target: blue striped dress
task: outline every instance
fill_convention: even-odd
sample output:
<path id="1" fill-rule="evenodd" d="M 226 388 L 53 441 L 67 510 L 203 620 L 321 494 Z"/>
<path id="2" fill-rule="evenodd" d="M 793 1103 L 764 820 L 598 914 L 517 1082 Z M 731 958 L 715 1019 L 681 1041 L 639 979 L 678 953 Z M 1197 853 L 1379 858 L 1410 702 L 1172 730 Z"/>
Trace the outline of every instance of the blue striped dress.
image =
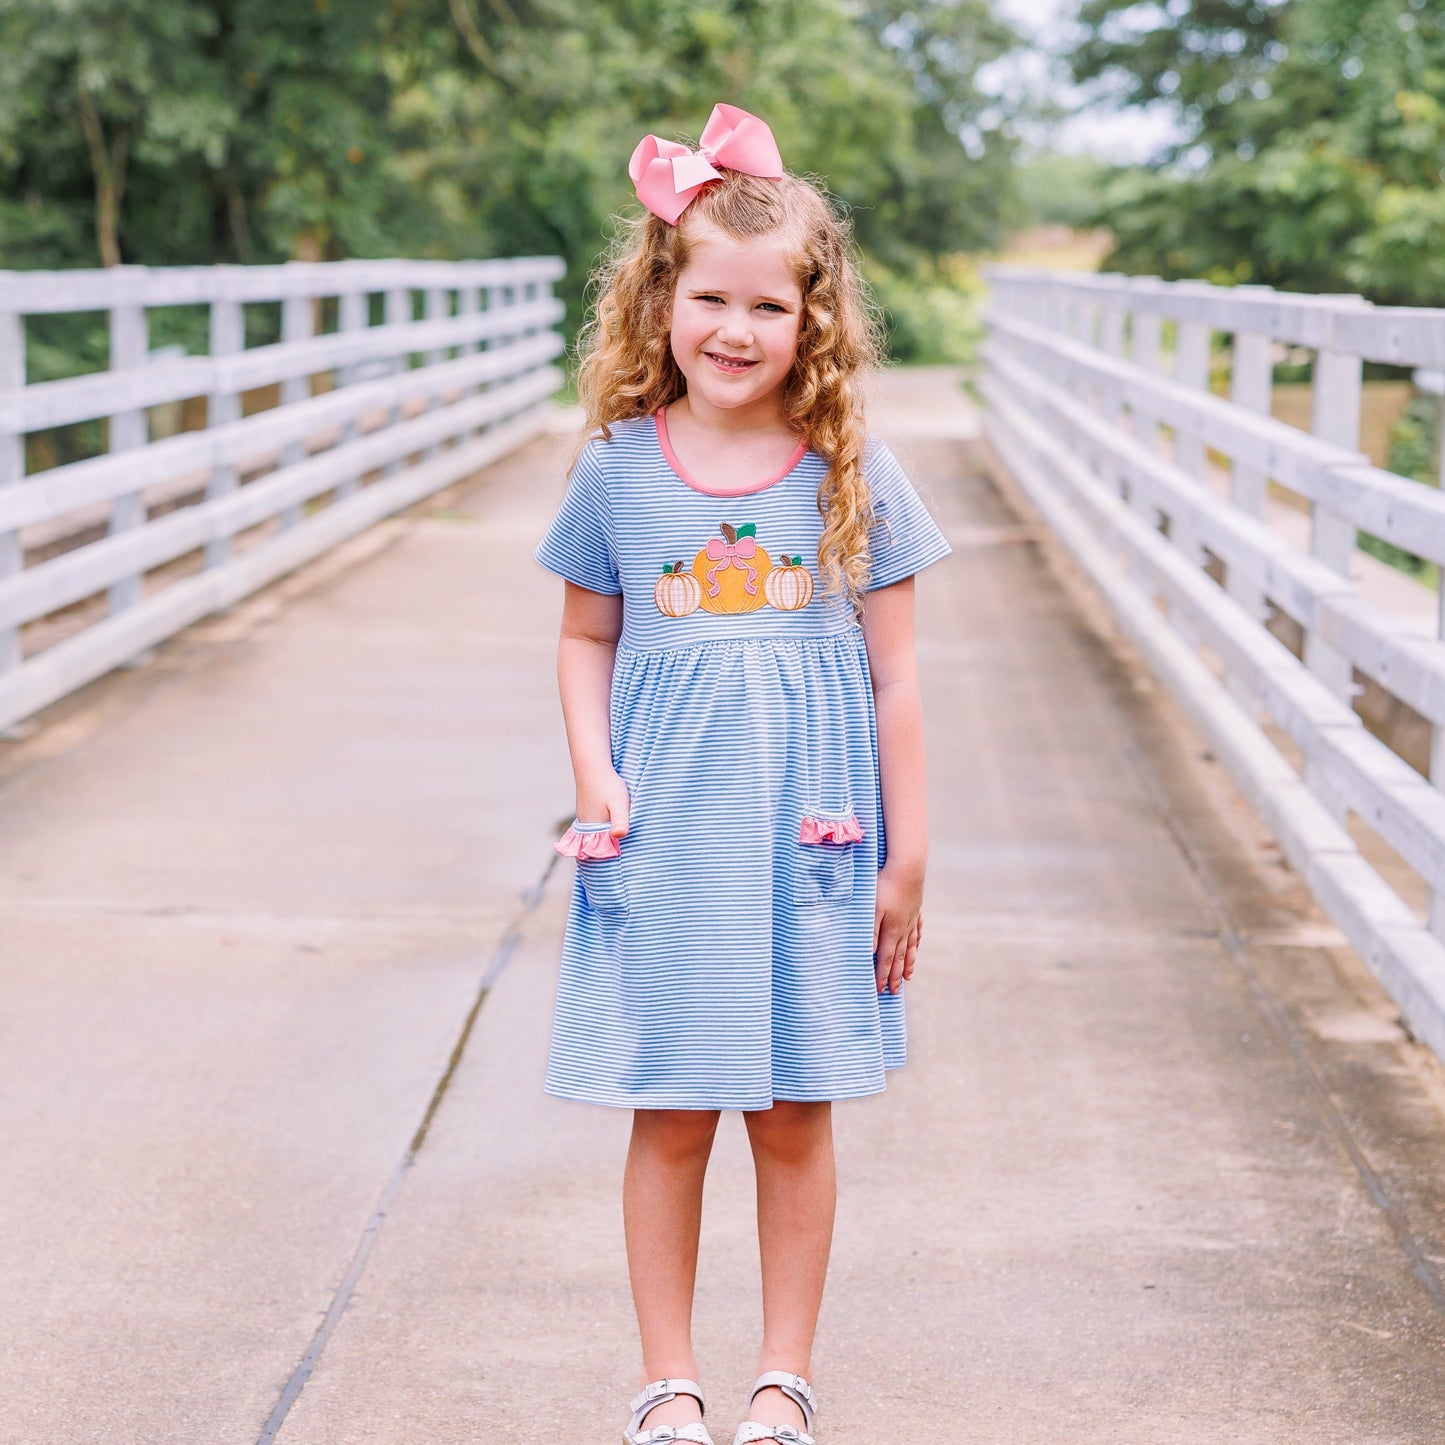
<path id="1" fill-rule="evenodd" d="M 881 1092 L 886 1071 L 906 1061 L 904 997 L 876 991 L 872 943 L 877 872 L 885 856 L 873 695 L 862 632 L 845 603 L 825 596 L 816 552 L 822 528 L 816 497 L 826 463 L 801 444 L 782 473 L 743 490 L 720 493 L 689 477 L 668 445 L 664 414 L 614 426 L 610 442 L 589 441 L 571 474 L 562 504 L 534 554 L 541 565 L 589 590 L 624 597 L 610 702 L 611 753 L 631 799 L 630 832 L 614 843 L 601 819 L 578 819 L 558 847 L 578 858 L 566 927 L 545 1089 L 560 1097 L 614 1106 L 754 1110 L 782 1101 L 832 1100 Z M 948 555 L 951 549 L 887 446 L 873 440 L 866 465 L 875 510 L 869 588 L 887 586 Z"/>

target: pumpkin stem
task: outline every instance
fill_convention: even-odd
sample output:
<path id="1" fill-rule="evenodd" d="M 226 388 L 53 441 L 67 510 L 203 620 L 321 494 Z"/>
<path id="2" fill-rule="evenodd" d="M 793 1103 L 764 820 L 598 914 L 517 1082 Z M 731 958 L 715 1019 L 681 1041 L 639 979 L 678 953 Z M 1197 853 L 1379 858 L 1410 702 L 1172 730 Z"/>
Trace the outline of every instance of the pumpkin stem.
<path id="1" fill-rule="evenodd" d="M 737 530 L 729 524 L 725 523 L 720 525 L 720 530 L 728 544 L 736 544 L 738 537 Z"/>
<path id="2" fill-rule="evenodd" d="M 679 573 L 683 571 L 684 564 L 682 559 L 679 559 L 674 565 L 672 570 L 676 573 Z"/>

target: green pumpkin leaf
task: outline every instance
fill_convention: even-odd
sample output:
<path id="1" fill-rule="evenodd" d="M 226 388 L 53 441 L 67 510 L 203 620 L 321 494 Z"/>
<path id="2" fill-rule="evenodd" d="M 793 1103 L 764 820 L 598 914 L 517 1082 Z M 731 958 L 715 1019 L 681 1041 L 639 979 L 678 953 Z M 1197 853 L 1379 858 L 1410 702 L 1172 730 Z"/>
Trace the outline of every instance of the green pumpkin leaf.
<path id="1" fill-rule="evenodd" d="M 671 574 L 673 570 L 672 564 L 664 564 L 662 569 L 664 574 Z"/>
<path id="2" fill-rule="evenodd" d="M 749 523 L 737 529 L 736 539 L 740 539 L 744 537 L 751 537 L 756 538 L 756 524 Z"/>
<path id="3" fill-rule="evenodd" d="M 792 565 L 799 566 L 802 564 L 802 559 L 800 555 L 792 557 Z"/>

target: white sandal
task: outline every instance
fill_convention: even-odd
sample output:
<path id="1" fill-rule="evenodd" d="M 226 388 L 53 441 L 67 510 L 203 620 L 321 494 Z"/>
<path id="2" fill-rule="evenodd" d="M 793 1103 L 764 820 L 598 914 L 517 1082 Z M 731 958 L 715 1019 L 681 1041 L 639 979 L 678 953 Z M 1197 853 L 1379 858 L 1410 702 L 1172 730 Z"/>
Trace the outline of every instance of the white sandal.
<path id="1" fill-rule="evenodd" d="M 786 1425 L 767 1425 L 747 1419 L 738 1428 L 732 1445 L 751 1445 L 755 1442 L 772 1440 L 790 1445 L 816 1445 L 810 1433 L 816 1411 L 815 1393 L 809 1382 L 801 1376 L 781 1371 L 769 1371 L 758 1377 L 753 1387 L 749 1402 L 763 1389 L 775 1387 L 802 1409 L 804 1417 L 804 1430 Z"/>
<path id="2" fill-rule="evenodd" d="M 627 1445 L 670 1445 L 674 1442 L 691 1442 L 695 1445 L 715 1445 L 707 1429 L 701 1422 L 679 1426 L 664 1425 L 640 1432 L 643 1419 L 652 1409 L 681 1395 L 689 1395 L 697 1400 L 700 1409 L 705 1415 L 705 1405 L 700 1386 L 695 1381 L 678 1378 L 666 1378 L 649 1383 L 631 1403 L 632 1417 L 622 1436 Z"/>

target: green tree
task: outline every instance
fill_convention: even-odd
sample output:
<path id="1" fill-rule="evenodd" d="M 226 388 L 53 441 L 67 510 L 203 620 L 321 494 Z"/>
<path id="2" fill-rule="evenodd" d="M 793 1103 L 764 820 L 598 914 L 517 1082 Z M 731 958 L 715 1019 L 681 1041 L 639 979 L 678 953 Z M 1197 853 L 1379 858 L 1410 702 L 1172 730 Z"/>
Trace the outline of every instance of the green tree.
<path id="1" fill-rule="evenodd" d="M 1273 71 L 1283 52 L 1279 31 L 1289 0 L 1178 0 L 1157 10 L 1154 24 L 1145 23 L 1136 0 L 1084 0 L 1077 17 L 1085 33 L 1069 58 L 1076 81 L 1095 84 L 1117 102 L 1125 105 L 1164 102 L 1178 108 L 1184 123 L 1205 137 L 1226 133 L 1234 103 Z"/>
<path id="2" fill-rule="evenodd" d="M 199 6 L 149 5 L 143 0 L 73 0 L 59 4 L 40 0 L 11 0 L 0 12 L 0 157 L 11 175 L 5 218 L 9 227 L 45 247 L 75 242 L 77 226 L 56 214 L 89 190 L 95 251 L 104 266 L 121 261 L 121 217 L 134 171 L 151 165 L 163 170 L 198 153 L 218 161 L 225 132 L 234 119 L 218 91 L 205 46 L 216 21 Z"/>
<path id="3" fill-rule="evenodd" d="M 1120 173 L 1109 186 L 1099 217 L 1116 235 L 1116 251 L 1106 264 L 1128 271 L 1265 283 L 1300 290 L 1359 291 L 1382 303 L 1439 304 L 1445 301 L 1445 65 L 1445 16 L 1425 0 L 1294 0 L 1273 4 L 1202 0 L 1172 8 L 1157 27 L 1136 33 L 1124 26 L 1125 7 L 1110 0 L 1091 0 L 1082 14 L 1091 32 L 1074 56 L 1075 74 L 1115 88 L 1128 101 L 1174 97 L 1188 137 L 1155 167 Z"/>
<path id="4" fill-rule="evenodd" d="M 216 0 L 9 0 L 0 11 L 0 171 L 12 200 L 0 214 L 0 249 L 10 265 L 280 259 L 289 256 L 363 252 L 377 243 L 377 217 L 388 215 L 387 170 L 364 161 L 385 151 L 391 99 L 379 24 L 389 8 L 377 0 Z M 78 213 L 88 206 L 93 216 L 94 251 L 81 251 Z"/>

